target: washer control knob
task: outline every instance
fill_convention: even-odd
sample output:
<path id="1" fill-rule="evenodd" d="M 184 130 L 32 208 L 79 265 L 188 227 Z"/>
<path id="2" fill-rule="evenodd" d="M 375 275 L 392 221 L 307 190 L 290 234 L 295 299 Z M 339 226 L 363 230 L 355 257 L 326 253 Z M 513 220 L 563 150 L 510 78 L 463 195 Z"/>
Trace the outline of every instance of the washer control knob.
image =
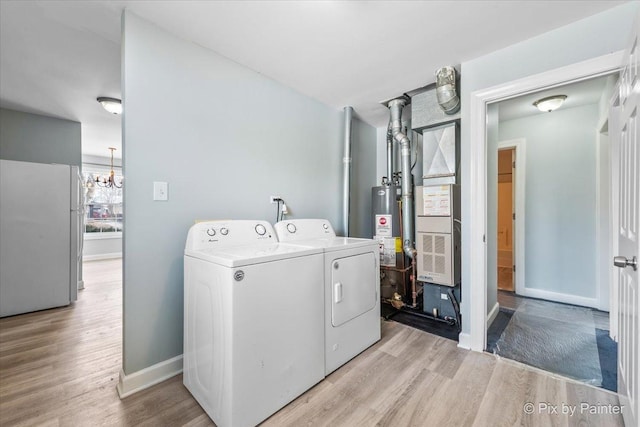
<path id="1" fill-rule="evenodd" d="M 297 230 L 296 225 L 292 223 L 288 223 L 286 227 L 289 232 L 291 233 L 295 233 Z"/>
<path id="2" fill-rule="evenodd" d="M 261 224 L 259 224 L 255 226 L 255 230 L 258 235 L 262 236 L 266 234 L 266 228 Z"/>
<path id="3" fill-rule="evenodd" d="M 324 223 L 323 226 L 324 229 L 327 230 L 328 230 L 329 227 L 328 224 Z"/>
<path id="4" fill-rule="evenodd" d="M 228 233 L 229 232 L 228 229 L 223 227 L 223 228 L 220 229 L 220 232 L 221 234 L 226 236 Z"/>
<path id="5" fill-rule="evenodd" d="M 215 236 L 216 232 L 214 228 L 211 227 L 206 230 L 207 235 L 211 236 Z"/>

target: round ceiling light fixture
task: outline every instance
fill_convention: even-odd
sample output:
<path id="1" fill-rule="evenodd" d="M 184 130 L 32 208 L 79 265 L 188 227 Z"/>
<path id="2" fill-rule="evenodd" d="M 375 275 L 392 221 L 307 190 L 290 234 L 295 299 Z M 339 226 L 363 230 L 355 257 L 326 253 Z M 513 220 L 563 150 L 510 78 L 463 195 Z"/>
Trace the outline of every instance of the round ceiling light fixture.
<path id="1" fill-rule="evenodd" d="M 107 97 L 98 97 L 97 100 L 107 112 L 114 114 L 122 114 L 123 109 L 122 108 L 122 103 L 120 99 L 113 98 Z"/>
<path id="2" fill-rule="evenodd" d="M 565 95 L 555 95 L 540 99 L 534 102 L 533 105 L 543 112 L 550 112 L 555 110 L 561 106 L 568 97 Z"/>

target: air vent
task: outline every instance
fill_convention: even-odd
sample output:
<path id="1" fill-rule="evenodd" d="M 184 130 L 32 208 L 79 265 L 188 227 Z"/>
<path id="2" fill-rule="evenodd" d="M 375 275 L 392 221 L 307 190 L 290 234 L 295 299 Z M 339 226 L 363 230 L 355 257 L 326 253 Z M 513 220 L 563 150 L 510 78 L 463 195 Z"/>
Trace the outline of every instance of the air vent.
<path id="1" fill-rule="evenodd" d="M 424 235 L 423 238 L 423 251 L 426 253 L 431 253 L 432 251 L 433 243 L 432 245 L 433 239 L 434 238 L 430 235 Z"/>
<path id="2" fill-rule="evenodd" d="M 435 246 L 434 250 L 433 252 L 437 254 L 445 254 L 445 240 L 444 236 L 440 235 L 436 235 L 438 236 L 434 236 Z"/>
<path id="3" fill-rule="evenodd" d="M 433 256 L 430 254 L 425 254 L 427 255 L 423 255 L 423 266 L 424 270 L 429 272 L 433 271 Z"/>
<path id="4" fill-rule="evenodd" d="M 452 286 L 451 243 L 451 234 L 423 233 L 418 233 L 418 249 L 419 249 L 417 271 L 419 280 L 431 283 L 442 284 Z"/>
<path id="5" fill-rule="evenodd" d="M 433 271 L 437 274 L 445 274 L 446 270 L 446 258 L 447 257 L 443 256 L 433 255 L 434 261 L 434 267 Z"/>

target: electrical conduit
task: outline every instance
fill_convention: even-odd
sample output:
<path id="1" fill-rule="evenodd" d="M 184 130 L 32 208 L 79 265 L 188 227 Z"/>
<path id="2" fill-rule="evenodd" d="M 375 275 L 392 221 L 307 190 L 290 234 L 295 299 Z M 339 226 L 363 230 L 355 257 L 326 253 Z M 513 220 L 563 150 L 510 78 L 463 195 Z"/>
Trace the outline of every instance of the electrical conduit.
<path id="1" fill-rule="evenodd" d="M 343 161 L 343 219 L 344 233 L 345 237 L 349 237 L 350 233 L 349 227 L 350 205 L 350 189 L 351 167 L 352 160 L 351 153 L 351 133 L 353 108 L 349 106 L 344 107 L 345 129 L 345 139 Z"/>

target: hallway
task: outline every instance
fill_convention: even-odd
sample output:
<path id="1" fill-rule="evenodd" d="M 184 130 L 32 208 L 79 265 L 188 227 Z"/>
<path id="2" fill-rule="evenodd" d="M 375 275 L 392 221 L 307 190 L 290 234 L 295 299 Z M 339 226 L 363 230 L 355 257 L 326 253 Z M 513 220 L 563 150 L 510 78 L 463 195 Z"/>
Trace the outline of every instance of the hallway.
<path id="1" fill-rule="evenodd" d="M 609 336 L 609 318 L 608 313 L 589 308 L 518 296 L 511 292 L 498 291 L 500 311 L 487 333 L 487 351 L 491 353 L 595 386 L 614 391 L 617 390 L 616 344 Z"/>

